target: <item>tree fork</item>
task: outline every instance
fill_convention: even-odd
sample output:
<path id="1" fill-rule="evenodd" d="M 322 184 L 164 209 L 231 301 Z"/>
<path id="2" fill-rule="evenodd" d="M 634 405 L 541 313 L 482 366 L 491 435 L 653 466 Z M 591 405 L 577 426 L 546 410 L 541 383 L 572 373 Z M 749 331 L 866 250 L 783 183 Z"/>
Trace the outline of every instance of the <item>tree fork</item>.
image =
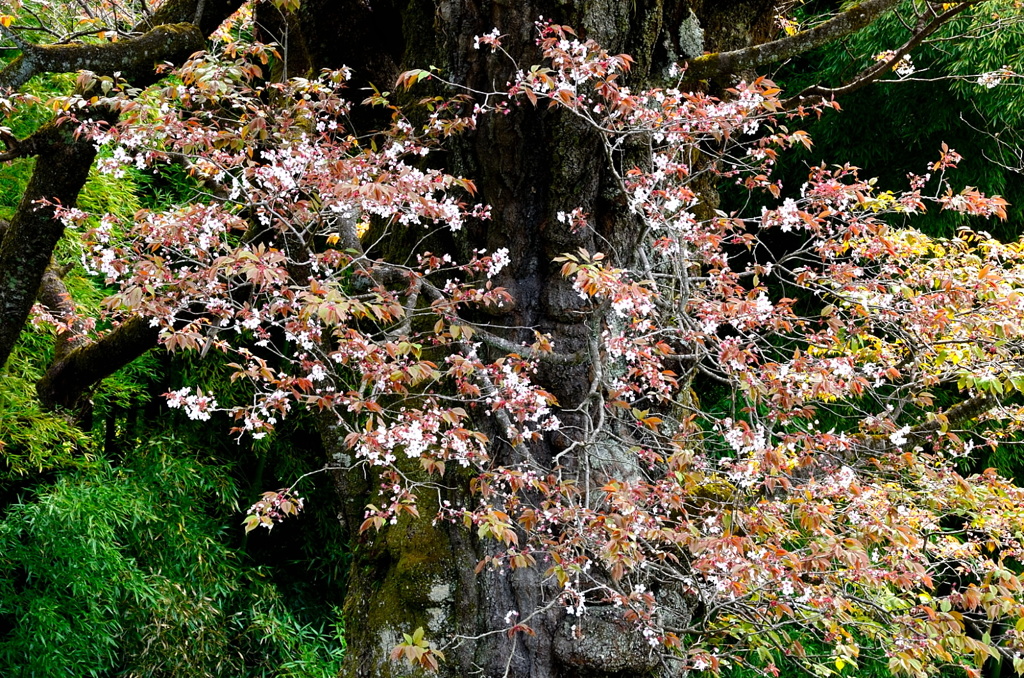
<path id="1" fill-rule="evenodd" d="M 27 189 L 11 222 L 0 239 L 0 369 L 5 365 L 27 319 L 56 246 L 64 232 L 64 224 L 55 217 L 55 205 L 74 206 L 97 153 L 93 143 L 75 138 L 70 125 L 50 122 L 23 143 L 4 138 L 12 157 L 30 154 L 36 156 L 36 164 Z M 154 77 L 154 65 L 168 59 L 183 59 L 204 46 L 204 34 L 211 32 L 242 4 L 238 1 L 172 0 L 140 27 L 149 29 L 146 34 L 134 40 L 100 45 L 35 46 L 16 38 L 24 53 L 0 73 L 0 86 L 17 87 L 36 74 L 48 71 L 59 72 L 84 68 L 110 72 L 125 71 L 128 76 L 144 79 Z M 185 23 L 198 20 L 198 25 Z"/>

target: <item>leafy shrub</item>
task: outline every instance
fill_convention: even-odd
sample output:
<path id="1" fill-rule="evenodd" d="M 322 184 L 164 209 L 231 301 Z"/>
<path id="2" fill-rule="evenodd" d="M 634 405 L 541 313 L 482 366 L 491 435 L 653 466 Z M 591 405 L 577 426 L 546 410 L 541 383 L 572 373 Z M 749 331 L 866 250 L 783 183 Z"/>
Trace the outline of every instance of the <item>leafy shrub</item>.
<path id="1" fill-rule="evenodd" d="M 120 468 L 101 460 L 91 468 L 78 470 L 37 491 L 33 500 L 21 500 L 8 508 L 0 524 L 0 621 L 5 632 L 0 638 L 0 674 L 14 676 L 329 676 L 337 674 L 344 649 L 339 623 L 305 624 L 280 595 L 264 570 L 245 564 L 228 545 L 225 530 L 236 526 L 223 520 L 235 507 L 234 483 L 226 468 L 201 462 L 196 454 L 174 438 L 162 438 L 135 450 Z"/>

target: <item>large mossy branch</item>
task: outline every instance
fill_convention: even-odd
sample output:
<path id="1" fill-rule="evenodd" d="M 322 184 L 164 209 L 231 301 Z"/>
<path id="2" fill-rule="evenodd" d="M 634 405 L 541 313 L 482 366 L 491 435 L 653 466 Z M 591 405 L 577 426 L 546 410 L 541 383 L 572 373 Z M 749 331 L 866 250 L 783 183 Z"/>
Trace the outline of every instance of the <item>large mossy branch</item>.
<path id="1" fill-rule="evenodd" d="M 837 16 L 814 27 L 774 41 L 738 50 L 708 54 L 687 61 L 687 80 L 705 80 L 720 75 L 739 72 L 790 58 L 849 35 L 867 26 L 896 6 L 900 0 L 868 0 L 855 4 Z"/>
<path id="2" fill-rule="evenodd" d="M 912 428 L 907 437 L 911 444 L 923 444 L 930 441 L 935 434 L 947 428 L 953 428 L 961 426 L 977 419 L 999 405 L 999 400 L 990 394 L 982 393 L 971 397 L 950 408 L 940 415 L 934 417 L 928 421 Z"/>
<path id="3" fill-rule="evenodd" d="M 229 17 L 243 5 L 245 0 L 165 0 L 155 12 L 135 26 L 135 30 L 139 32 L 150 30 L 159 26 L 187 22 L 195 25 L 203 36 L 209 36 Z"/>
<path id="4" fill-rule="evenodd" d="M 919 24 L 913 35 L 902 46 L 891 52 L 888 59 L 881 60 L 865 69 L 841 86 L 833 88 L 816 85 L 811 86 L 786 100 L 783 105 L 787 108 L 817 103 L 828 99 L 846 95 L 873 83 L 887 73 L 895 69 L 902 59 L 914 49 L 923 43 L 947 23 L 976 3 L 969 1 L 955 5 L 943 13 L 935 16 L 932 21 L 925 24 Z"/>
<path id="5" fill-rule="evenodd" d="M 906 442 L 901 444 L 905 448 L 922 447 L 933 444 L 937 435 L 943 431 L 960 427 L 975 421 L 1000 404 L 998 399 L 991 394 L 983 393 L 972 396 L 941 413 L 937 413 L 928 420 L 910 428 L 906 435 Z M 900 446 L 894 443 L 889 436 L 860 434 L 854 437 L 857 444 L 857 454 L 862 457 L 896 450 Z"/>
<path id="6" fill-rule="evenodd" d="M 178 61 L 205 47 L 205 39 L 199 28 L 189 22 L 158 26 L 137 38 L 97 44 L 37 45 L 22 42 L 22 54 L 0 72 L 0 88 L 18 89 L 34 76 L 43 73 L 61 73 L 87 70 L 102 74 L 120 73 L 131 81 L 136 74 L 153 72 L 155 64 L 165 61 Z"/>
<path id="7" fill-rule="evenodd" d="M 149 318 L 133 317 L 95 342 L 81 345 L 57 357 L 37 386 L 37 393 L 43 406 L 49 409 L 61 408 L 71 410 L 79 409 L 84 396 L 92 386 L 138 358 L 157 344 L 159 329 L 150 323 Z"/>

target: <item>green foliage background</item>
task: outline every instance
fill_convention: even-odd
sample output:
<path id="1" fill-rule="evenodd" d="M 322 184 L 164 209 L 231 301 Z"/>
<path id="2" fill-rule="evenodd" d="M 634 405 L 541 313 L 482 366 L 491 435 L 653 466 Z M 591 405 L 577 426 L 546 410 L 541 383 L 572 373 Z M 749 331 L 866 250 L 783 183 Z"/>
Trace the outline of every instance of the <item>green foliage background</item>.
<path id="1" fill-rule="evenodd" d="M 32 397 L 36 379 L 50 339 L 39 332 L 28 332 L 0 381 L 0 438 L 5 444 L 0 482 L 8 501 L 0 506 L 0 675 L 13 676 L 336 676 L 344 651 L 340 608 L 345 551 L 337 534 L 329 491 L 313 491 L 310 514 L 279 528 L 272 538 L 258 533 L 247 544 L 241 534 L 242 505 L 268 483 L 282 482 L 310 469 L 312 461 L 270 445 L 259 452 L 224 441 L 228 425 L 200 427 L 162 411 L 150 400 L 170 372 L 185 380 L 191 366 L 152 359 L 118 373 L 95 395 L 94 426 L 84 432 L 59 415 L 42 411 Z M 160 424 L 146 415 L 159 413 Z"/>
<path id="2" fill-rule="evenodd" d="M 348 552 L 340 537 L 333 495 L 325 483 L 304 488 L 310 510 L 269 535 L 261 530 L 246 539 L 240 526 L 245 507 L 267 488 L 283 485 L 323 464 L 321 449 L 290 421 L 275 441 L 254 449 L 228 438 L 229 420 L 222 418 L 200 425 L 164 408 L 160 394 L 188 383 L 226 394 L 232 388 L 218 363 L 149 354 L 101 383 L 91 394 L 92 408 L 85 421 L 41 409 L 34 388 L 52 358 L 53 338 L 50 329 L 29 328 L 0 376 L 0 676 L 44 678 L 60 676 L 329 678 L 338 674 L 345 649 L 340 611 Z M 158 176 L 135 171 L 123 180 L 93 172 L 79 200 L 79 207 L 95 215 L 109 212 L 129 219 L 141 207 L 159 208 L 196 199 L 197 187 L 184 170 L 175 168 Z M 109 290 L 80 266 L 82 252 L 75 238 L 64 238 L 54 260 L 82 313 L 94 312 Z M 32 169 L 32 160 L 0 164 L 0 220 L 12 216 Z M 5 122 L 19 138 L 26 136 L 50 115 L 41 106 L 25 108 Z M 27 88 L 42 98 L 67 90 L 74 77 L 37 78 Z"/>
<path id="3" fill-rule="evenodd" d="M 1012 154 L 1007 146 L 1024 146 L 1024 79 L 1017 77 L 990 89 L 977 83 L 979 75 L 1005 67 L 1024 74 L 1024 14 L 1014 14 L 1006 2 L 987 1 L 960 16 L 935 35 L 936 41 L 916 48 L 910 54 L 917 71 L 905 80 L 889 73 L 881 81 L 842 97 L 840 113 L 831 112 L 805 124 L 815 143 L 812 151 L 787 156 L 782 172 L 791 190 L 804 181 L 808 164 L 848 162 L 863 169 L 864 176 L 879 177 L 879 185 L 895 191 L 905 187 L 907 173 L 924 174 L 938 156 L 943 141 L 961 153 L 965 159 L 950 177 L 954 186 L 973 185 L 988 194 L 1002 195 L 1010 201 L 1009 218 L 1005 223 L 981 222 L 973 225 L 1002 238 L 1017 239 L 1024 210 L 1024 162 Z M 911 34 L 904 22 L 892 14 L 845 39 L 801 55 L 779 68 L 773 77 L 786 94 L 795 94 L 811 84 L 838 86 L 851 80 L 858 72 L 875 62 L 875 54 L 901 46 Z M 934 235 L 951 235 L 965 218 L 934 212 L 914 219 L 914 226 Z M 813 0 L 799 5 L 797 17 L 808 22 L 834 8 L 834 3 Z M 907 17 L 914 2 L 903 2 L 899 11 Z M 995 15 L 1003 22 L 998 30 L 989 29 Z M 950 40 L 951 36 L 969 36 L 964 39 Z"/>

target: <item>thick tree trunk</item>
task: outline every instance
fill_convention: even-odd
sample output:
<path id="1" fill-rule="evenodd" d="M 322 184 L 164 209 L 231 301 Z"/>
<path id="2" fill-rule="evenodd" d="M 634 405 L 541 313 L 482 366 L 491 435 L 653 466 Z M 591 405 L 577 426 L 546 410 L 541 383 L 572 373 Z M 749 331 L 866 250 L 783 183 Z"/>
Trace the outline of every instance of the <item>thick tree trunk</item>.
<path id="1" fill-rule="evenodd" d="M 546 605 L 557 593 L 543 578 L 544 564 L 511 572 L 473 569 L 491 548 L 460 527 L 405 518 L 378 533 L 354 534 L 375 483 L 357 474 L 340 474 L 336 483 L 349 507 L 342 516 L 358 542 L 345 611 L 349 652 L 346 675 L 364 677 L 419 675 L 417 670 L 389 661 L 390 648 L 421 625 L 439 643 L 458 636 L 462 641 L 446 647 L 441 673 L 447 676 L 504 676 L 540 678 L 653 674 L 656 670 L 648 646 L 611 611 L 592 610 L 585 623 L 585 640 L 574 640 L 570 627 L 584 622 Z M 414 0 L 410 3 L 304 0 L 300 15 L 284 20 L 267 8 L 260 23 L 280 43 L 287 34 L 289 74 L 322 67 L 350 66 L 356 70 L 356 84 L 370 82 L 389 90 L 401 69 L 437 65 L 448 78 L 485 91 L 505 83 L 515 67 L 502 56 L 473 48 L 473 37 L 497 28 L 504 36 L 503 45 L 523 66 L 539 62 L 534 22 L 541 16 L 574 27 L 583 38 L 593 38 L 610 51 L 630 53 L 636 61 L 630 80 L 632 87 L 657 80 L 672 61 L 699 55 L 705 49 L 736 49 L 766 39 L 774 11 L 770 0 L 688 4 L 669 0 L 516 1 Z M 602 149 L 591 131 L 563 111 L 530 109 L 527 105 L 506 116 L 485 117 L 474 134 L 454 142 L 449 169 L 476 180 L 482 202 L 492 205 L 492 222 L 466 233 L 460 248 L 509 249 L 512 263 L 498 280 L 515 299 L 511 312 L 496 321 L 518 329 L 505 334 L 511 341 L 532 340 L 533 329 L 550 334 L 559 353 L 583 350 L 600 325 L 551 259 L 579 248 L 607 253 L 618 265 L 629 265 L 638 228 L 610 176 Z M 542 369 L 539 379 L 566 410 L 580 404 L 590 388 L 592 364 Z M 535 462 L 546 469 L 584 425 L 583 418 L 562 413 L 562 432 L 528 449 Z M 574 232 L 555 215 L 579 208 L 590 214 L 594 228 Z M 326 420 L 319 426 L 327 449 L 343 461 L 346 454 L 336 427 Z M 504 632 L 513 612 L 537 633 L 509 638 Z M 514 450 L 493 450 L 500 463 L 512 463 Z M 457 506 L 471 500 L 466 494 L 444 497 Z M 701 26 L 714 26 L 715 35 L 702 33 Z M 422 516 L 437 508 L 421 503 Z"/>
<path id="2" fill-rule="evenodd" d="M 64 231 L 64 223 L 55 217 L 53 204 L 74 206 L 96 154 L 93 144 L 87 140 L 74 140 L 72 124 L 59 125 L 52 124 L 35 135 L 38 145 L 36 167 L 19 207 L 0 242 L 0 368 L 4 365 L 27 319 L 54 250 Z"/>

